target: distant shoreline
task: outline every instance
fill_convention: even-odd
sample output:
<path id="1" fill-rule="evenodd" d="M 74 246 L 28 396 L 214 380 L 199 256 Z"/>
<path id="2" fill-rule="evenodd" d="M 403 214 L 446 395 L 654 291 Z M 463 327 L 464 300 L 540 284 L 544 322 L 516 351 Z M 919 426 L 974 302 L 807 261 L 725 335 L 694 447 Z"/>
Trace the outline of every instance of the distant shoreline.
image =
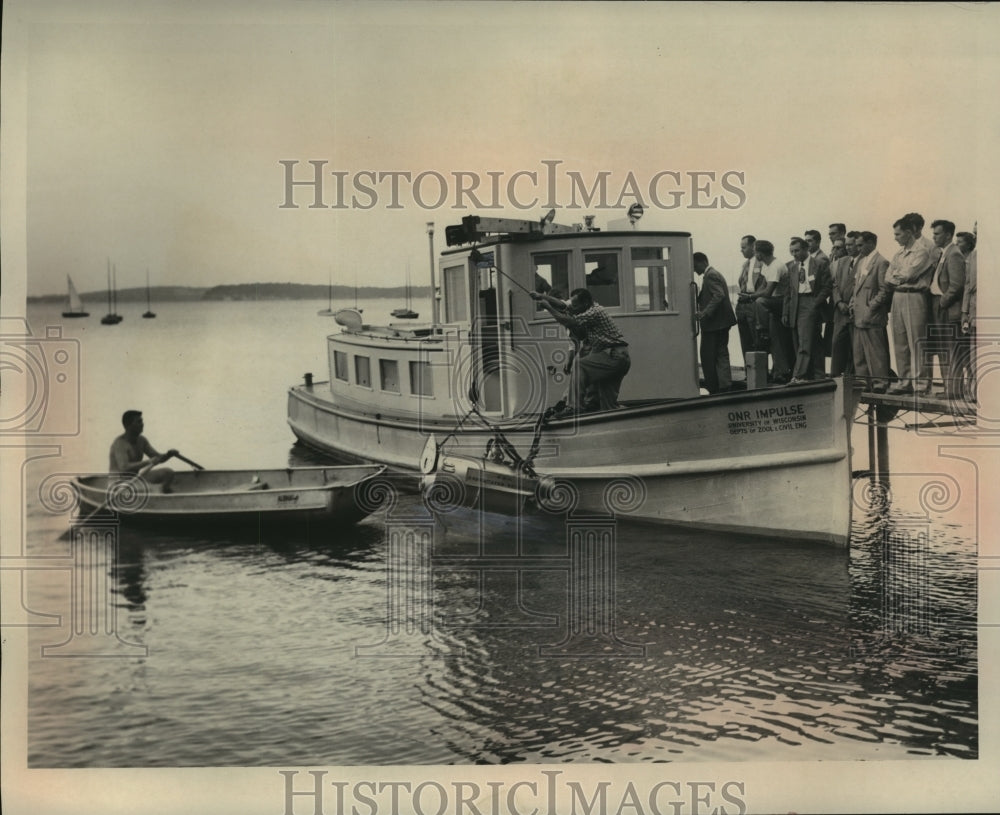
<path id="1" fill-rule="evenodd" d="M 406 286 L 389 287 L 321 285 L 286 283 L 251 283 L 223 285 L 208 287 L 167 286 L 150 287 L 149 298 L 154 302 L 300 300 L 334 299 L 339 300 L 391 298 L 402 299 L 407 296 Z M 116 297 L 118 303 L 146 302 L 148 292 L 144 286 L 117 290 Z M 30 304 L 59 303 L 66 301 L 66 293 L 28 296 L 25 301 Z M 107 290 L 84 292 L 80 296 L 84 303 L 104 303 L 107 299 Z M 431 296 L 430 286 L 412 286 L 409 291 L 410 298 L 425 298 Z"/>

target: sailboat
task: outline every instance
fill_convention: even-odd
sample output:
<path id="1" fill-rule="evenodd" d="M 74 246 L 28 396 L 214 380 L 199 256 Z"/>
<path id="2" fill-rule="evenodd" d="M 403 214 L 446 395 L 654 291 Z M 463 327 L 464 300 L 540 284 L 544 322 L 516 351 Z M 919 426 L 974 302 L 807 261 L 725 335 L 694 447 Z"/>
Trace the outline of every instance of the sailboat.
<path id="1" fill-rule="evenodd" d="M 116 309 L 117 298 L 116 297 L 116 287 L 113 278 L 112 266 L 109 259 L 108 264 L 108 301 L 109 313 L 101 318 L 101 323 L 105 325 L 114 325 L 120 323 L 123 319 L 121 315 L 117 314 Z"/>
<path id="2" fill-rule="evenodd" d="M 412 310 L 411 305 L 410 278 L 409 264 L 407 264 L 406 279 L 406 307 L 394 309 L 391 313 L 391 316 L 401 319 L 415 319 L 419 317 L 418 313 Z"/>
<path id="3" fill-rule="evenodd" d="M 149 271 L 147 267 L 146 272 L 146 282 L 147 304 L 147 311 L 143 313 L 142 317 L 147 319 L 156 317 L 155 313 L 151 311 L 150 298 Z"/>
<path id="4" fill-rule="evenodd" d="M 332 273 L 328 283 L 328 308 L 317 312 L 318 316 L 331 316 L 335 313 L 332 307 Z"/>
<path id="5" fill-rule="evenodd" d="M 68 289 L 67 304 L 67 310 L 62 312 L 63 318 L 81 318 L 89 316 L 89 312 L 83 310 L 82 300 L 76 290 L 71 277 L 67 274 L 67 285 Z"/>
<path id="6" fill-rule="evenodd" d="M 317 311 L 318 316 L 333 316 L 338 312 L 332 309 L 332 274 L 329 279 L 328 290 L 328 307 L 329 308 Z M 363 312 L 363 309 L 358 308 L 358 288 L 355 282 L 355 309 L 359 314 Z"/>

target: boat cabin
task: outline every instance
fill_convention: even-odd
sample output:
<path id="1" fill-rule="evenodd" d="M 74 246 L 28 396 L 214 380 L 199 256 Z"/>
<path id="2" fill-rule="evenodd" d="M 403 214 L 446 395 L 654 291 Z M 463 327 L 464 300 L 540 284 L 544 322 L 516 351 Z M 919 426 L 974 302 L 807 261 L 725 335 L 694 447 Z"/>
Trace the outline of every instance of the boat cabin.
<path id="1" fill-rule="evenodd" d="M 393 324 L 379 327 L 363 325 L 360 314 L 348 309 L 337 317 L 344 331 L 329 337 L 330 384 L 336 402 L 353 410 L 402 416 L 451 417 L 464 414 L 472 401 L 482 413 L 501 420 L 541 413 L 565 395 L 569 383 L 564 368 L 572 346 L 567 333 L 527 292 L 542 291 L 568 300 L 573 289 L 586 288 L 614 320 L 628 342 L 632 366 L 622 384 L 620 401 L 635 402 L 690 398 L 699 395 L 696 341 L 696 287 L 693 279 L 691 235 L 685 232 L 627 230 L 606 232 L 535 222 L 470 216 L 445 232 L 449 246 L 439 257 L 436 272 L 440 287 L 437 323 L 422 326 Z"/>

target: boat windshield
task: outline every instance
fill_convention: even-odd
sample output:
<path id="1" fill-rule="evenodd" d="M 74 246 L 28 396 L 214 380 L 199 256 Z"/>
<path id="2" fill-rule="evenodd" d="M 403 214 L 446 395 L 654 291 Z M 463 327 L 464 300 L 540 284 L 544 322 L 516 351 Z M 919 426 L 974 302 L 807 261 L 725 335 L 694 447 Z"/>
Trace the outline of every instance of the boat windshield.
<path id="1" fill-rule="evenodd" d="M 537 253 L 532 256 L 535 269 L 535 290 L 544 293 L 563 299 L 567 299 L 571 290 L 569 275 L 570 265 L 570 252 L 551 252 L 549 253 Z M 543 307 L 540 302 L 536 306 L 536 310 L 541 311 Z"/>
<path id="2" fill-rule="evenodd" d="M 590 252 L 585 254 L 584 259 L 586 287 L 590 292 L 595 302 L 604 307 L 616 307 L 621 305 L 621 300 L 619 284 L 619 258 L 617 252 Z"/>

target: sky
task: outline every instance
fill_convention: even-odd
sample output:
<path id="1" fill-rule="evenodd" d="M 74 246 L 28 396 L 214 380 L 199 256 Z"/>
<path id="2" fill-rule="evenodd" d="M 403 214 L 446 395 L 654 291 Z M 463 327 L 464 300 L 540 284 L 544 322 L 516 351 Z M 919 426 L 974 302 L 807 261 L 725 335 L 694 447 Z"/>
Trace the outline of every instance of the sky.
<path id="1" fill-rule="evenodd" d="M 971 229 L 990 205 L 980 179 L 998 144 L 994 89 L 998 11 L 994 6 L 729 4 L 229 2 L 198 3 L 37 2 L 19 9 L 28 18 L 25 63 L 27 294 L 61 293 L 68 273 L 82 292 L 104 289 L 108 260 L 116 265 L 119 286 L 144 285 L 147 267 L 154 285 L 205 285 L 266 281 L 401 286 L 409 264 L 415 285 L 429 281 L 427 221 L 435 222 L 435 251 L 443 248 L 444 228 L 469 214 L 538 219 L 555 203 L 557 223 L 576 223 L 589 213 L 605 228 L 638 199 L 646 208 L 640 227 L 690 231 L 698 248 L 735 284 L 742 234 L 771 239 L 785 258 L 789 238 L 813 227 L 825 234 L 834 220 L 879 233 L 883 255 L 893 251 L 891 223 L 909 210 Z M 312 162 L 322 162 L 321 208 L 312 187 L 285 183 L 315 178 Z M 583 193 L 604 177 L 608 192 L 586 204 Z M 479 209 L 460 186 L 478 185 Z"/>

